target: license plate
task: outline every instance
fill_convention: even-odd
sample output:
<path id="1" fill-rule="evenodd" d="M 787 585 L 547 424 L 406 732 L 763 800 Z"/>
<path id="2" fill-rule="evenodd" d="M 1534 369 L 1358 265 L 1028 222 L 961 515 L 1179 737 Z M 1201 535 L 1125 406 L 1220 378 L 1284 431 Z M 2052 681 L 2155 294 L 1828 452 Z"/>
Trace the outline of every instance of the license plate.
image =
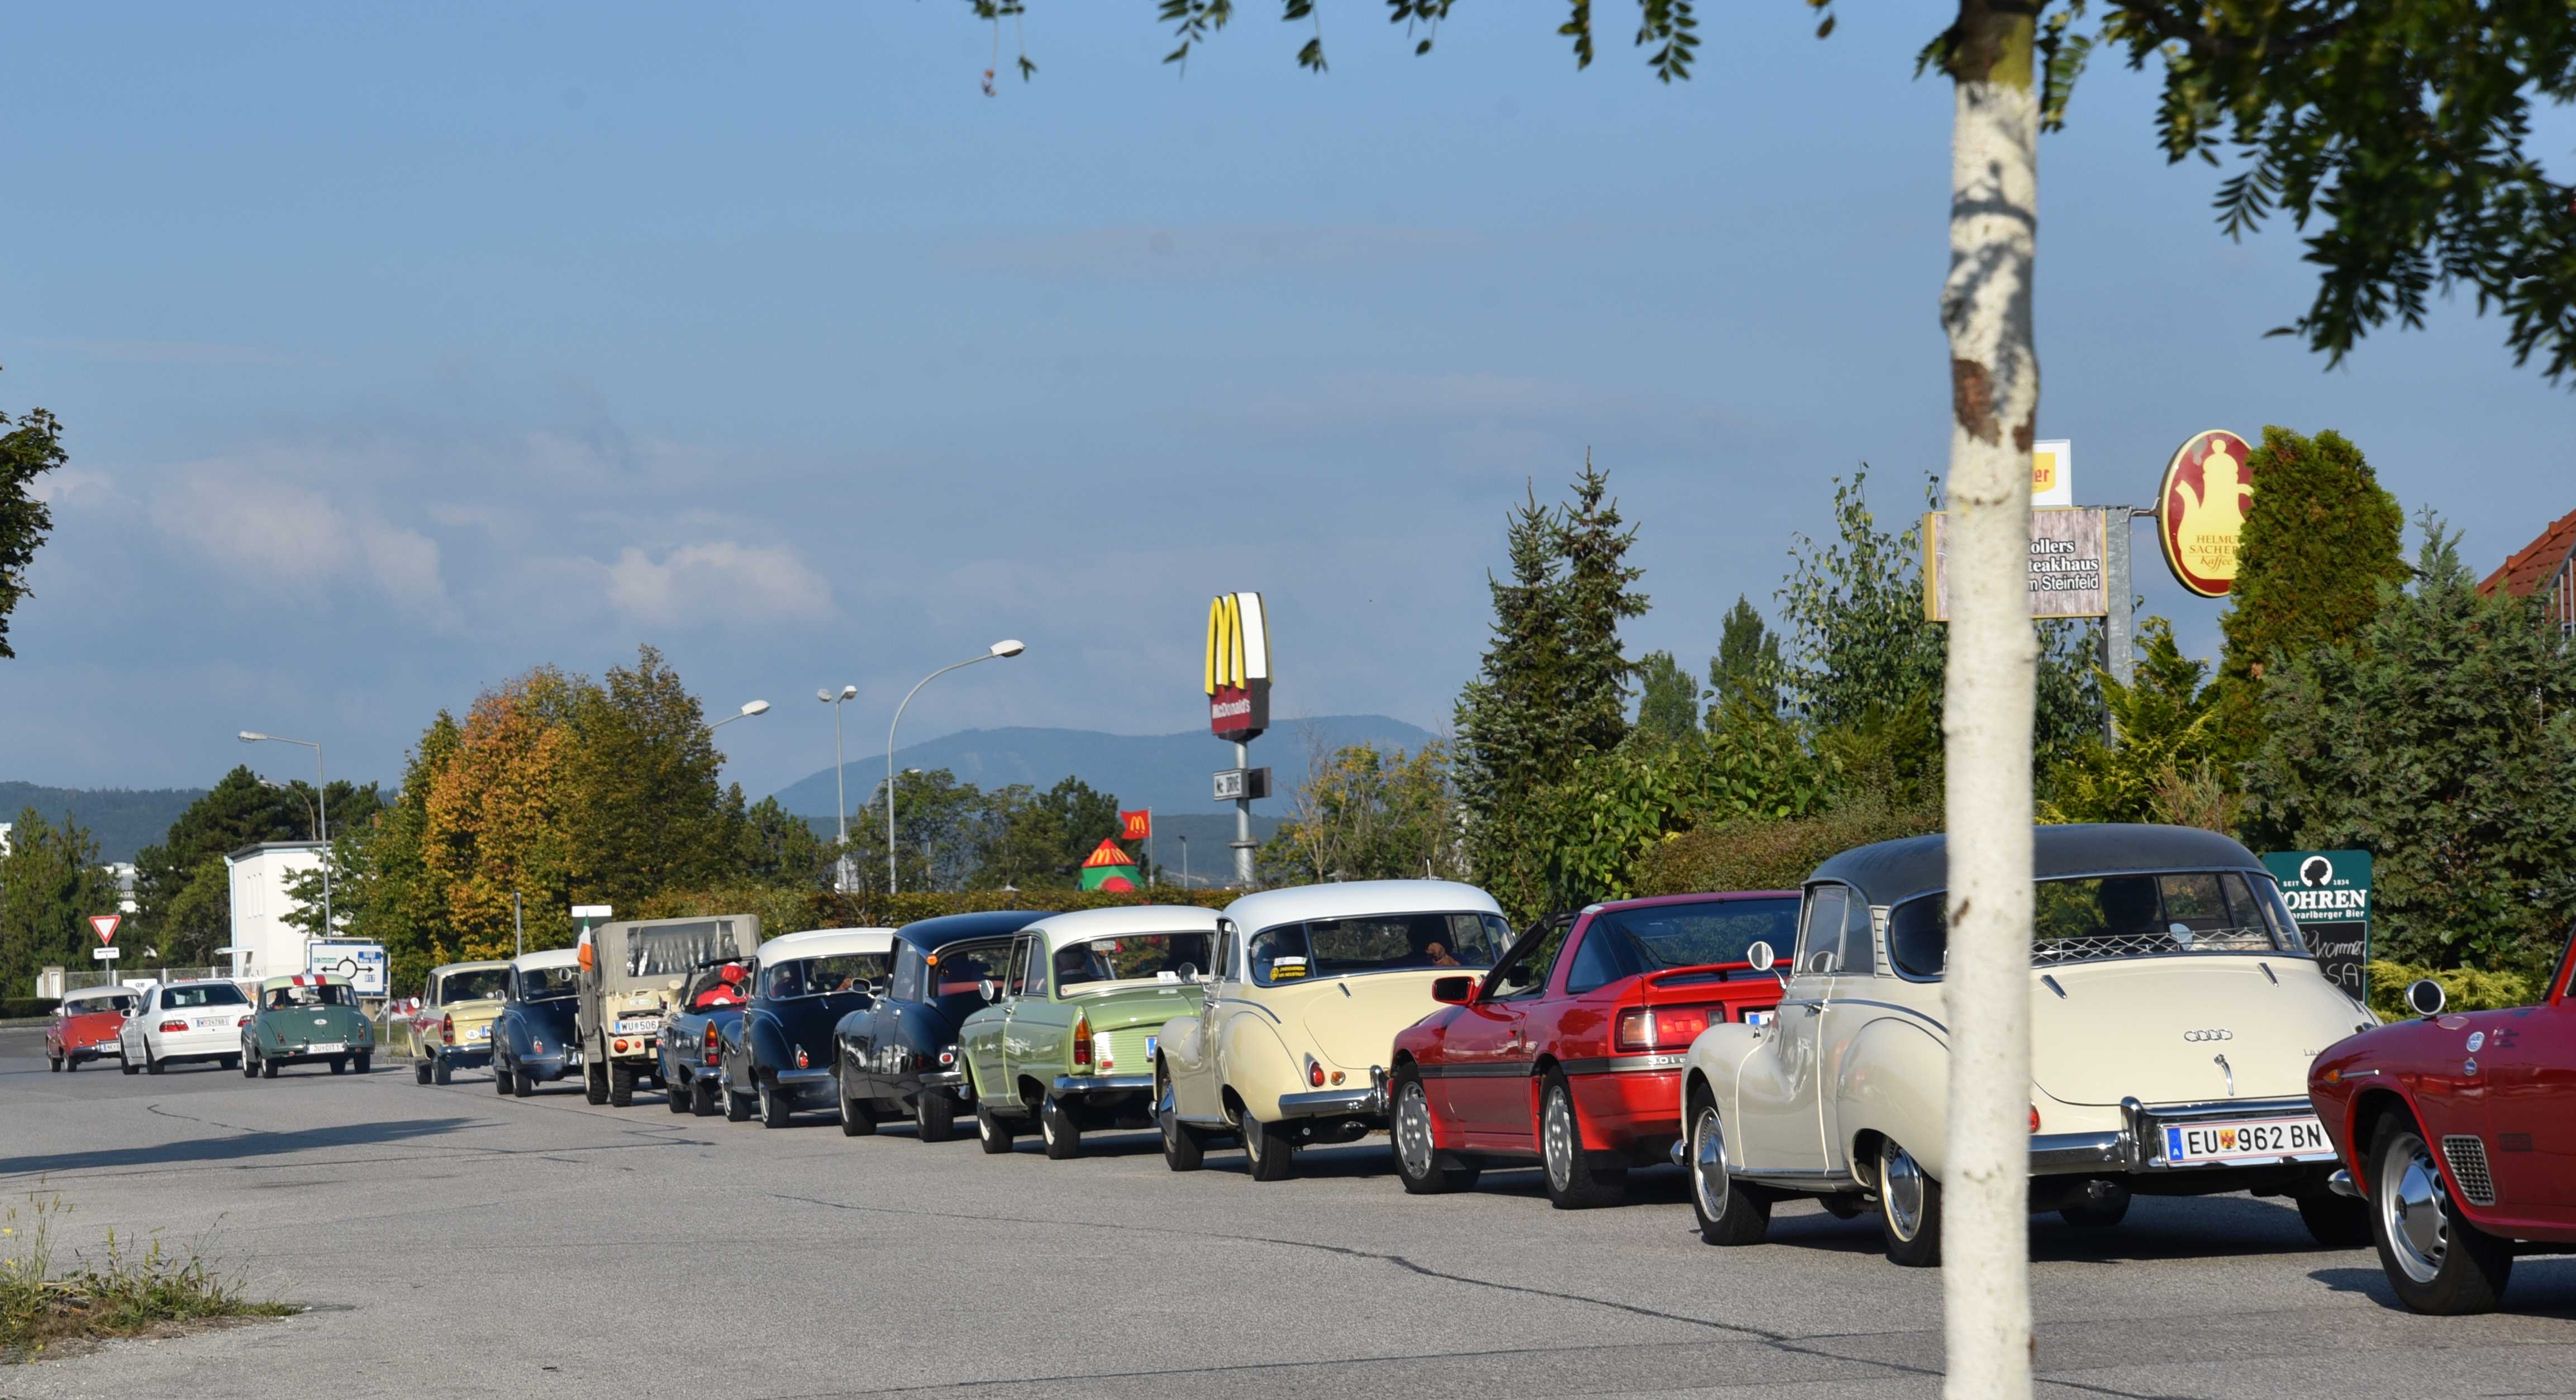
<path id="1" fill-rule="evenodd" d="M 472 1027 L 467 1034 L 467 1040 L 489 1040 L 492 1029 L 488 1026 Z"/>
<path id="2" fill-rule="evenodd" d="M 630 1035 L 655 1033 L 661 1029 L 661 1019 L 648 1017 L 617 1020 L 612 1027 L 613 1033 Z"/>
<path id="3" fill-rule="evenodd" d="M 1145 1038 L 1145 1057 L 1149 1063 L 1155 1058 L 1157 1051 L 1158 1038 L 1152 1034 Z"/>
<path id="4" fill-rule="evenodd" d="M 313 1042 L 308 1045 L 307 1050 L 312 1053 L 322 1054 L 342 1052 L 345 1048 L 345 1042 Z"/>
<path id="5" fill-rule="evenodd" d="M 2164 1125 L 2165 1160 L 2172 1165 L 2253 1160 L 2268 1161 L 2284 1157 L 2313 1156 L 2331 1152 L 2331 1146 L 2317 1117 L 2308 1116 L 2292 1118 L 2173 1124 Z"/>
<path id="6" fill-rule="evenodd" d="M 1744 1023 L 1748 1025 L 1758 1027 L 1770 1024 L 1774 1018 L 1774 1013 L 1766 1010 L 1744 1012 Z"/>

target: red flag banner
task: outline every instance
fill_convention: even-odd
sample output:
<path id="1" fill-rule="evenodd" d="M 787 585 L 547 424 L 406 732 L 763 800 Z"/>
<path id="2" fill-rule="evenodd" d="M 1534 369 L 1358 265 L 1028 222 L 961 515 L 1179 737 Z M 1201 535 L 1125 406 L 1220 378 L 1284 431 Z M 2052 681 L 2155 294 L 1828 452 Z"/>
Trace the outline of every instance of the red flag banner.
<path id="1" fill-rule="evenodd" d="M 1122 824 L 1121 839 L 1125 841 L 1139 841 L 1149 839 L 1152 834 L 1152 815 L 1150 809 L 1134 811 L 1122 810 L 1119 814 Z"/>

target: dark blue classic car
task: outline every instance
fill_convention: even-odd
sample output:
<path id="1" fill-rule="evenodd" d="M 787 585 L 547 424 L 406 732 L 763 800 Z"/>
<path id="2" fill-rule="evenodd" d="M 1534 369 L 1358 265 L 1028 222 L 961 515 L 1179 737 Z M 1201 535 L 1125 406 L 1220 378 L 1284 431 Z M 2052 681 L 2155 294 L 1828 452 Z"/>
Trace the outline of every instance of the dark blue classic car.
<path id="1" fill-rule="evenodd" d="M 845 1015 L 870 1001 L 886 980 L 895 933 L 891 928 L 817 930 L 786 935 L 761 945 L 751 967 L 752 996 L 732 1028 L 719 1026 L 721 1088 L 729 1121 L 742 1121 L 757 1115 L 765 1127 L 785 1127 L 795 1112 L 831 1109 L 835 1103 L 834 1027 Z"/>
<path id="2" fill-rule="evenodd" d="M 1037 911 L 999 911 L 952 915 L 915 922 L 896 930 L 890 979 L 880 995 L 843 1017 L 834 1032 L 845 1132 L 870 1133 L 880 1119 L 912 1117 L 922 1142 L 941 1142 L 952 1136 L 954 1119 L 974 1106 L 959 1046 L 959 1027 L 967 1016 L 987 1005 L 978 987 L 986 977 L 1000 978 L 1017 931 L 1046 915 Z"/>
<path id="3" fill-rule="evenodd" d="M 738 1025 L 751 990 L 749 963 L 729 957 L 707 959 L 691 970 L 665 1021 L 658 1049 L 658 1067 L 671 1113 L 692 1111 L 698 1116 L 712 1116 L 720 1110 L 721 1043 Z"/>
<path id="4" fill-rule="evenodd" d="M 581 1069 L 576 1018 L 578 982 L 577 950 L 561 949 L 523 955 L 512 962 L 505 1002 L 492 1032 L 492 1057 L 496 1092 L 522 1097 L 531 1096 L 536 1084 L 558 1080 Z"/>

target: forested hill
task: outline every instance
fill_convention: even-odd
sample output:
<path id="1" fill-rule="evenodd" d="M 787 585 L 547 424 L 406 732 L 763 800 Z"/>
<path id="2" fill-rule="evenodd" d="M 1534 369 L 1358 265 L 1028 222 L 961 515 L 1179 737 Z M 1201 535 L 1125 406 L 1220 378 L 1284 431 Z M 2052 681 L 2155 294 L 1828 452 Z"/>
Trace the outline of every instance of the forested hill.
<path id="1" fill-rule="evenodd" d="M 140 848 L 160 841 L 179 814 L 205 793 L 206 789 L 85 790 L 43 786 L 20 781 L 0 781 L 0 822 L 15 822 L 22 811 L 32 806 L 47 821 L 58 821 L 67 814 L 97 839 L 102 863 L 132 861 Z"/>

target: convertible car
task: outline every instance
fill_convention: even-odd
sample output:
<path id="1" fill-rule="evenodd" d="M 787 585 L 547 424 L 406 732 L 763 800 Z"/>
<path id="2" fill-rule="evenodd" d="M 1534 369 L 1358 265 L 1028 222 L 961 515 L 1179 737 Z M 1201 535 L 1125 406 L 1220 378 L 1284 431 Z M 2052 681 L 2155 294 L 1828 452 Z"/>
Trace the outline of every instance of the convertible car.
<path id="1" fill-rule="evenodd" d="M 2035 829 L 2030 1160 L 2032 1205 L 2085 1228 L 2117 1224 L 2134 1194 L 2189 1195 L 2242 1191 L 2290 1198 L 2319 1242 L 2345 1248 L 2367 1238 L 2360 1211 L 2328 1188 L 2335 1157 L 2309 1098 L 2307 1068 L 2318 1052 L 2374 1019 L 2319 972 L 2265 867 L 2237 841 L 2204 830 L 2146 825 L 2055 825 Z M 1776 1018 L 1766 1024 L 1714 1023 L 1693 1042 L 1683 1068 L 1686 1138 L 1674 1154 L 1689 1170 L 1702 1237 L 1715 1245 L 1761 1240 L 1775 1199 L 1814 1196 L 1839 1215 L 1877 1209 L 1888 1258 L 1905 1266 L 1938 1263 L 1952 1007 L 1946 995 L 1946 843 L 1938 835 L 1861 847 L 1824 862 L 1806 883 L 1797 947 Z"/>
<path id="2" fill-rule="evenodd" d="M 325 1062 L 334 1075 L 347 1072 L 353 1066 L 360 1075 L 371 1071 L 374 1038 L 372 1026 L 359 1007 L 356 992 L 347 978 L 334 974 L 313 973 L 271 977 L 261 983 L 255 1014 L 240 1026 L 241 1069 L 245 1078 L 276 1078 L 284 1066 Z"/>
<path id="3" fill-rule="evenodd" d="M 1063 913 L 1042 919 L 1019 932 L 1004 972 L 978 989 L 992 1004 L 968 1017 L 960 1034 L 975 1098 L 979 1139 L 987 1153 L 1009 1152 L 1021 1122 L 1036 1119 L 1047 1157 L 1058 1161 L 1078 1156 L 1085 1129 L 1155 1128 L 1152 1106 L 1156 1037 L 1165 1022 L 1200 1009 L 1199 971 L 1209 965 L 1218 915 L 1202 907 L 1144 905 Z"/>
<path id="4" fill-rule="evenodd" d="M 1396 1036 L 1391 1070 L 1392 1128 L 1400 1179 L 1415 1194 L 1461 1189 L 1486 1165 L 1540 1164 L 1551 1205 L 1570 1209 L 1620 1200 L 1631 1165 L 1660 1163 L 1681 1134 L 1681 1063 L 1691 1042 L 1710 1024 L 1762 1025 L 1782 995 L 1778 975 L 1754 966 L 1754 950 L 1792 942 L 1800 901 L 1795 891 L 1661 896 L 1600 904 L 1537 925 L 1483 978 L 1457 974 L 1434 983 L 1433 997 L 1448 1004 Z"/>
<path id="5" fill-rule="evenodd" d="M 1044 914 L 1030 911 L 993 911 L 950 915 L 917 921 L 895 930 L 889 985 L 843 1018 L 833 1030 L 842 1101 L 867 1114 L 869 1123 L 912 1117 L 921 1143 L 948 1141 L 959 1111 L 973 1109 L 958 1038 L 963 1020 L 986 1005 L 980 986 L 1006 968 L 1016 932 Z"/>
<path id="6" fill-rule="evenodd" d="M 44 1031 L 46 1057 L 50 1071 L 76 1071 L 85 1061 L 121 1054 L 120 1036 L 125 1018 L 138 1006 L 142 998 L 132 987 L 110 986 L 71 992 L 64 997 Z"/>
<path id="7" fill-rule="evenodd" d="M 731 1029 L 719 1028 L 719 1082 L 730 1122 L 758 1116 L 765 1128 L 787 1127 L 796 1112 L 834 1107 L 837 1094 L 834 1029 L 842 1017 L 871 998 L 888 977 L 894 931 L 885 927 L 804 931 L 761 943 L 751 968 L 752 995 Z"/>
<path id="8" fill-rule="evenodd" d="M 737 1025 L 750 995 L 748 966 L 733 957 L 717 957 L 694 967 L 674 1000 L 660 1037 L 658 1070 L 670 1112 L 711 1116 L 720 1110 L 721 1049 L 725 1036 Z"/>
<path id="9" fill-rule="evenodd" d="M 511 961 L 505 1000 L 491 1037 L 495 1092 L 524 1098 L 532 1095 L 537 1084 L 556 1081 L 583 1068 L 576 1023 L 579 967 L 577 950 L 567 948 L 525 954 Z"/>
<path id="10" fill-rule="evenodd" d="M 1348 882 L 1253 893 L 1229 904 L 1219 925 L 1217 959 L 1200 1010 L 1169 1022 L 1156 1037 L 1157 1115 L 1168 1165 L 1176 1171 L 1197 1170 L 1214 1138 L 1230 1134 L 1242 1143 L 1253 1180 L 1287 1178 L 1298 1146 L 1352 1141 L 1386 1124 L 1386 1068 L 1396 1034 L 1436 1008 L 1433 984 L 1488 969 L 1512 937 L 1498 906 L 1486 892 L 1463 884 L 1428 880 Z"/>
<path id="11" fill-rule="evenodd" d="M 2348 1172 L 2336 1186 L 2366 1201 L 2369 1224 L 2386 1277 L 2403 1305 L 2419 1313 L 2466 1314 L 2495 1308 L 2517 1254 L 2576 1252 L 2576 989 L 2576 944 L 2570 944 L 2539 1005 L 2444 1015 L 2440 986 L 2420 981 L 2407 994 L 2419 1017 L 2370 1029 L 2326 1050 L 2309 1073 L 2310 1094 Z"/>

